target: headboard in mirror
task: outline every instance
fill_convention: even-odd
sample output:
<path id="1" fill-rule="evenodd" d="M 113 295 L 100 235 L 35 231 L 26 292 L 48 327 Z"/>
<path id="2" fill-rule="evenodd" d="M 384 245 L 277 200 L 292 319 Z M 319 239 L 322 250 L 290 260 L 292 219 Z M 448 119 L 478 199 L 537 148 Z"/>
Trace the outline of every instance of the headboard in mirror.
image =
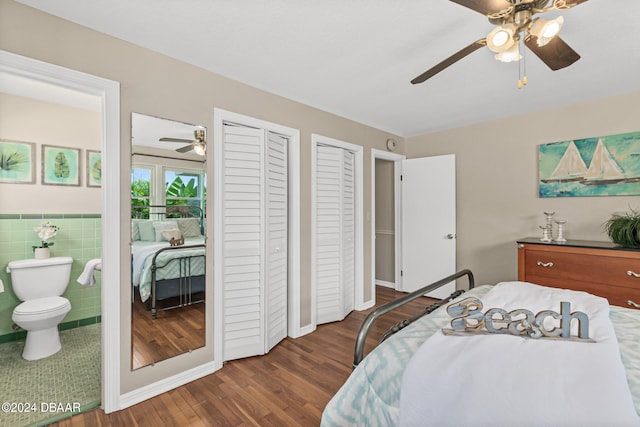
<path id="1" fill-rule="evenodd" d="M 205 345 L 205 315 L 206 239 L 204 215 L 206 204 L 206 179 L 205 156 L 197 153 L 206 153 L 206 131 L 203 127 L 132 112 L 131 208 L 132 310 L 132 342 L 131 369 L 137 369 L 185 353 Z"/>

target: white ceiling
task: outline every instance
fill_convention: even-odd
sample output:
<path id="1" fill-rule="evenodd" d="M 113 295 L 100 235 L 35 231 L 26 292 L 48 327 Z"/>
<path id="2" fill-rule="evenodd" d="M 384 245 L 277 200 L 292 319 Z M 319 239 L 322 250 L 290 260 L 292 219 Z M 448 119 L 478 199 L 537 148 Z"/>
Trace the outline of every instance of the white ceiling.
<path id="1" fill-rule="evenodd" d="M 487 48 L 480 49 L 421 85 L 410 85 L 410 80 L 472 42 L 485 36 L 494 27 L 480 14 L 447 0 L 183 0 L 120 0 L 98 1 L 74 0 L 17 0 L 22 3 L 270 92 L 403 136 L 411 136 L 525 113 L 640 90 L 640 0 L 592 0 L 562 13 L 565 19 L 560 37 L 583 57 L 568 68 L 553 72 L 529 51 L 525 58 L 529 85 L 517 90 L 518 64 L 497 62 Z M 547 19 L 559 15 L 556 11 L 544 14 Z"/>
<path id="2" fill-rule="evenodd" d="M 172 151 L 186 146 L 186 143 L 163 141 L 159 140 L 165 137 L 182 139 L 190 141 L 194 139 L 194 131 L 202 127 L 194 125 L 132 112 L 132 114 L 132 144 L 136 145 L 162 149 Z"/>

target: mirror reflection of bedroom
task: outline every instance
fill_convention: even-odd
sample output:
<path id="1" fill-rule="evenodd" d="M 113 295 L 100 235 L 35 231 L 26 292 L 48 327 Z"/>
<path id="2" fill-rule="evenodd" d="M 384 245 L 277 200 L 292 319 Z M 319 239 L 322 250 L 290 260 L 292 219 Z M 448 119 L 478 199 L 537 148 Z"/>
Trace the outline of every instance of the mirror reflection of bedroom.
<path id="1" fill-rule="evenodd" d="M 206 129 L 198 126 L 136 113 L 132 113 L 131 206 L 132 349 L 131 365 L 134 370 L 205 346 L 205 245 L 204 216 L 206 200 L 206 178 L 205 169 Z"/>

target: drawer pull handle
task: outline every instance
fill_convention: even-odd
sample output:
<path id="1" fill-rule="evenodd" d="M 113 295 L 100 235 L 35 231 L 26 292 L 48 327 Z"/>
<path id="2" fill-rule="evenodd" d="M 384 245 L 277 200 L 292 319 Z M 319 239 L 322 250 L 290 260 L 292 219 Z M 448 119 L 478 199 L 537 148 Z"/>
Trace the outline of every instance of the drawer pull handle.
<path id="1" fill-rule="evenodd" d="M 640 278 L 640 273 L 632 272 L 634 271 L 629 270 L 626 274 L 630 276 L 632 276 L 636 278 Z"/>
<path id="2" fill-rule="evenodd" d="M 627 303 L 627 305 L 631 306 L 635 308 L 640 309 L 640 304 L 636 303 L 631 300 L 628 300 Z"/>
<path id="3" fill-rule="evenodd" d="M 546 262 L 546 263 L 541 261 L 537 261 L 537 265 L 543 267 L 552 267 L 554 265 L 553 262 Z"/>

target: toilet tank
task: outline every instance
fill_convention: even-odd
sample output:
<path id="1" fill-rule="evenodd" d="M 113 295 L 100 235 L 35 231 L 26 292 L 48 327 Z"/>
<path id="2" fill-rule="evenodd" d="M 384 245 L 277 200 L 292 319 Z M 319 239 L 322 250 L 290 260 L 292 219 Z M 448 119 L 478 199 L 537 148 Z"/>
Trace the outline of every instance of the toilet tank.
<path id="1" fill-rule="evenodd" d="M 56 296 L 62 296 L 68 286 L 73 260 L 71 257 L 52 257 L 47 259 L 28 259 L 12 261 L 7 265 L 7 271 L 11 276 L 12 289 L 18 298 L 23 301 L 40 298 Z"/>

